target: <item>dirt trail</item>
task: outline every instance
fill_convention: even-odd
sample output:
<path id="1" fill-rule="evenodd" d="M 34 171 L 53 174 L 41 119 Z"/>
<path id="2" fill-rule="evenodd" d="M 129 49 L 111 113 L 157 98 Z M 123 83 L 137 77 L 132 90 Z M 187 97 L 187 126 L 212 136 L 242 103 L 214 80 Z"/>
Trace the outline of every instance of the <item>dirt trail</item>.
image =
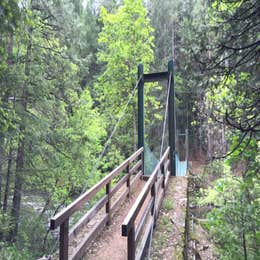
<path id="1" fill-rule="evenodd" d="M 92 242 L 91 246 L 87 250 L 83 259 L 88 260 L 123 260 L 127 259 L 127 237 L 122 237 L 121 232 L 121 225 L 123 221 L 137 197 L 141 191 L 146 181 L 140 181 L 136 186 L 132 193 L 131 197 L 120 207 L 118 211 L 113 218 L 110 226 L 104 229 L 96 240 Z"/>
<path id="2" fill-rule="evenodd" d="M 182 259 L 182 253 L 184 246 L 184 241 L 185 219 L 187 203 L 187 177 L 171 177 L 169 183 L 159 216 L 156 227 L 154 231 L 152 246 L 152 250 L 151 259 L 156 260 L 175 260 Z"/>

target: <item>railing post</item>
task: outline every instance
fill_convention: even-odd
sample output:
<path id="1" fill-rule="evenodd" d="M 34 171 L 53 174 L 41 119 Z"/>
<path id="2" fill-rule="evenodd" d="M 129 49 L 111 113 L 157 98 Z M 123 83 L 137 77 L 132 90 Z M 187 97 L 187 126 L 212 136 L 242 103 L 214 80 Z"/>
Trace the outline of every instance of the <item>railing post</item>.
<path id="1" fill-rule="evenodd" d="M 135 253 L 136 249 L 135 240 L 135 228 L 134 223 L 133 225 L 129 231 L 129 232 L 127 240 L 127 246 L 128 250 L 127 255 L 128 253 L 128 260 L 135 260 Z"/>
<path id="2" fill-rule="evenodd" d="M 68 258 L 68 249 L 69 243 L 68 243 L 69 223 L 69 219 L 66 219 L 60 226 L 60 234 L 59 257 L 60 260 L 67 260 Z"/>
<path id="3" fill-rule="evenodd" d="M 141 154 L 140 158 L 142 163 L 141 167 L 142 171 L 142 175 L 144 175 L 144 146 L 143 148 L 143 152 Z"/>
<path id="4" fill-rule="evenodd" d="M 156 204 L 155 206 L 156 202 L 156 188 L 155 181 L 151 188 L 151 195 L 153 198 L 153 206 L 151 208 L 151 214 L 153 217 L 154 213 L 155 209 L 154 211 Z"/>
<path id="5" fill-rule="evenodd" d="M 130 183 L 131 176 L 130 171 L 130 163 L 129 161 L 127 168 L 127 173 L 128 175 L 127 184 L 128 191 L 127 198 L 131 197 L 130 196 L 130 185 L 131 181 Z"/>
<path id="6" fill-rule="evenodd" d="M 163 177 L 162 185 L 162 189 L 166 188 L 165 187 L 165 160 L 161 166 L 160 165 L 161 171 L 161 173 Z"/>
<path id="7" fill-rule="evenodd" d="M 111 202 L 110 194 L 111 186 L 111 182 L 110 182 L 106 184 L 106 195 L 108 196 L 108 200 L 106 204 L 106 212 L 108 216 L 107 225 L 110 225 L 111 221 L 111 213 L 110 208 L 111 204 L 110 206 Z"/>

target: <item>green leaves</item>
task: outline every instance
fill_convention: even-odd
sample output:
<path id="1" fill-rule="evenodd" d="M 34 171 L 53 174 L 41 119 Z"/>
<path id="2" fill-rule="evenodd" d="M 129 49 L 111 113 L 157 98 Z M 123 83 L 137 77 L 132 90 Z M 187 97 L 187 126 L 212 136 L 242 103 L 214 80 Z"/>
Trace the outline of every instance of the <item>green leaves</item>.
<path id="1" fill-rule="evenodd" d="M 141 0 L 136 0 L 132 1 L 126 0 L 123 5 L 118 8 L 115 13 L 109 13 L 103 6 L 100 11 L 100 21 L 103 26 L 98 38 L 99 46 L 99 51 L 97 55 L 98 59 L 104 66 L 104 70 L 98 79 L 95 88 L 100 103 L 99 107 L 99 111 L 103 114 L 109 128 L 112 128 L 124 107 L 132 92 L 137 80 L 137 64 L 143 63 L 146 71 L 153 60 L 153 31 L 147 18 L 147 12 Z M 120 147 L 127 146 L 127 150 L 132 149 L 131 146 L 135 142 L 131 136 L 132 133 L 126 129 L 137 128 L 133 125 L 136 120 L 136 104 L 133 102 L 127 110 L 128 117 L 123 121 L 120 129 L 121 138 L 126 137 L 126 142 L 119 142 Z"/>

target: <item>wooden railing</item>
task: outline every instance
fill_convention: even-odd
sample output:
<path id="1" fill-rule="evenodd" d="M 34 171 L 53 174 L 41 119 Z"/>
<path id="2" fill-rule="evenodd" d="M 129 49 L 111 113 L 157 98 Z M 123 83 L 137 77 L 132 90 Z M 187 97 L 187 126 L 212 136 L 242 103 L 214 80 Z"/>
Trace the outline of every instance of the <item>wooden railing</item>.
<path id="1" fill-rule="evenodd" d="M 127 236 L 127 254 L 128 260 L 132 260 L 141 259 L 144 253 L 145 246 L 151 233 L 152 227 L 158 215 L 162 200 L 165 194 L 165 190 L 168 184 L 170 173 L 169 169 L 170 163 L 169 156 L 170 148 L 168 147 L 160 161 L 155 168 L 135 202 L 126 218 L 125 219 L 122 225 L 122 236 Z"/>
<path id="2" fill-rule="evenodd" d="M 79 259 L 84 253 L 86 248 L 89 244 L 98 234 L 104 227 L 105 225 L 109 225 L 113 214 L 130 193 L 131 186 L 142 176 L 142 166 L 143 148 L 141 148 L 133 154 L 120 165 L 90 189 L 83 194 L 51 219 L 50 224 L 50 228 L 53 230 L 60 226 L 59 247 L 59 259 L 65 260 L 70 259 Z M 69 252 L 69 241 L 78 234 L 80 230 L 90 222 L 96 215 L 102 207 L 105 207 L 106 214 L 94 226 L 81 241 L 79 245 L 73 252 Z M 69 219 L 73 213 L 79 210 L 82 206 L 88 202 L 104 187 L 106 191 L 106 194 L 73 226 L 71 230 L 69 230 Z M 116 199 L 112 206 L 111 204 L 111 199 L 116 193 L 125 183 L 127 188 Z M 111 187 L 112 180 L 124 172 L 126 169 L 126 174 L 124 174 L 114 187 Z M 131 164 L 137 161 L 133 166 Z M 136 173 L 132 179 L 131 176 Z"/>

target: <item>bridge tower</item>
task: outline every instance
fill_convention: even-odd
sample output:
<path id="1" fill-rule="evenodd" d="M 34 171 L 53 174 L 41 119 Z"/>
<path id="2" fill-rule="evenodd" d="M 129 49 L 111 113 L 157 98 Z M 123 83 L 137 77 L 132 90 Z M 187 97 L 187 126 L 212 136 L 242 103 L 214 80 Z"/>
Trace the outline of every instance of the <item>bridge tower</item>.
<path id="1" fill-rule="evenodd" d="M 157 82 L 168 79 L 169 94 L 168 103 L 168 127 L 169 135 L 170 157 L 170 170 L 172 176 L 176 176 L 175 145 L 175 127 L 174 123 L 175 119 L 174 117 L 175 113 L 174 108 L 175 110 L 174 101 L 175 94 L 174 85 L 174 64 L 172 59 L 168 63 L 168 70 L 164 72 L 160 72 L 144 74 L 144 69 L 143 64 L 138 65 L 138 148 L 144 147 L 144 82 Z M 143 173 L 144 171 L 144 158 L 145 154 L 143 157 Z"/>

